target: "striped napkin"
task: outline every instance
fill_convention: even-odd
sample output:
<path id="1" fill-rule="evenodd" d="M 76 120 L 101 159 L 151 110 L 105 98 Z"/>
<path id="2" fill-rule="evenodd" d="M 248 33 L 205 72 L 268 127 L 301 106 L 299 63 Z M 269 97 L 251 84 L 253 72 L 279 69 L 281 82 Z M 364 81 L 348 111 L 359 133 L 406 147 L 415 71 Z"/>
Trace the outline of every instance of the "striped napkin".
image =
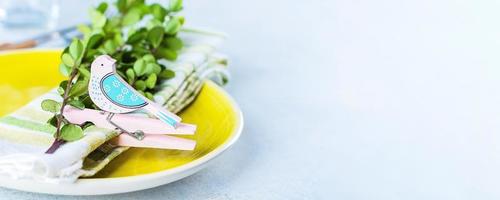
<path id="1" fill-rule="evenodd" d="M 117 132 L 96 127 L 85 128 L 83 139 L 67 143 L 62 146 L 53 154 L 43 154 L 53 140 L 53 135 L 55 128 L 45 123 L 52 117 L 52 114 L 41 110 L 40 103 L 45 99 L 62 100 L 55 89 L 35 99 L 15 112 L 0 118 L 0 175 L 18 179 L 31 179 L 39 181 L 58 183 L 63 182 L 73 182 L 80 177 L 86 177 L 94 175 L 102 169 L 113 159 L 129 148 L 127 147 L 114 147 L 105 142 L 116 136 Z M 179 35 L 185 44 L 179 55 L 178 59 L 173 63 L 162 59 L 163 64 L 175 71 L 176 76 L 160 84 L 160 90 L 154 96 L 155 101 L 174 113 L 179 112 L 195 99 L 206 79 L 211 79 L 220 84 L 224 84 L 228 78 L 226 56 L 216 53 L 216 49 L 224 39 L 223 34 L 194 29 L 184 29 Z"/>

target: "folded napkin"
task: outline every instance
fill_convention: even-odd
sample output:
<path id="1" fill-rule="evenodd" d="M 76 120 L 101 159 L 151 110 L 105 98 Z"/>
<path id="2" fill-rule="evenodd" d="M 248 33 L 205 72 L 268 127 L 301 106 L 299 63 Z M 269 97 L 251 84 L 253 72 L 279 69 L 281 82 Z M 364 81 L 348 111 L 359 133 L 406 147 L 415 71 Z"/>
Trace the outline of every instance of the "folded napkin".
<path id="1" fill-rule="evenodd" d="M 43 154 L 53 141 L 53 135 L 55 128 L 45 123 L 52 117 L 52 114 L 41 110 L 40 103 L 45 99 L 62 100 L 54 89 L 36 99 L 14 112 L 0 119 L 0 175 L 20 179 L 30 179 L 47 182 L 73 182 L 79 177 L 85 177 L 94 175 L 102 169 L 114 158 L 129 148 L 127 147 L 118 147 L 110 145 L 106 142 L 119 134 L 115 131 L 96 127 L 86 128 L 82 139 L 64 144 L 53 154 Z M 212 79 L 222 84 L 227 80 L 228 74 L 226 70 L 227 60 L 225 56 L 214 51 L 225 37 L 221 34 L 193 29 L 182 30 L 179 35 L 184 42 L 184 47 L 181 51 L 177 60 L 173 62 L 162 60 L 163 64 L 172 69 L 176 72 L 176 76 L 160 84 L 160 90 L 154 96 L 154 100 L 169 110 L 176 113 L 180 111 L 195 99 L 205 79 Z"/>

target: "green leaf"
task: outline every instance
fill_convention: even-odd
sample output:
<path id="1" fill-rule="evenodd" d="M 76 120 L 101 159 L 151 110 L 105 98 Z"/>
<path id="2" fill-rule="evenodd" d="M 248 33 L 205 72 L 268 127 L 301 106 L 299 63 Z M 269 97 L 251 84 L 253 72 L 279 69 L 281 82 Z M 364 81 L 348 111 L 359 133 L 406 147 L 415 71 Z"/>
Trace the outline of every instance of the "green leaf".
<path id="1" fill-rule="evenodd" d="M 156 74 L 152 73 L 154 74 L 148 75 L 150 76 L 146 79 L 145 83 L 147 88 L 151 89 L 155 87 L 156 85 L 157 78 Z"/>
<path id="2" fill-rule="evenodd" d="M 159 75 L 162 69 L 160 65 L 156 64 L 154 64 L 154 67 L 152 71 L 154 72 L 152 73 Z"/>
<path id="3" fill-rule="evenodd" d="M 63 53 L 61 58 L 63 63 L 67 66 L 73 67 L 75 63 L 74 59 L 73 59 L 69 53 Z"/>
<path id="4" fill-rule="evenodd" d="M 71 43 L 69 47 L 69 52 L 71 56 L 75 61 L 80 59 L 83 55 L 84 51 L 83 52 L 84 48 L 82 42 L 78 39 L 74 39 Z"/>
<path id="5" fill-rule="evenodd" d="M 154 27 L 158 26 L 162 26 L 163 24 L 162 22 L 156 19 L 152 19 L 148 21 L 146 25 L 146 27 L 148 30 Z"/>
<path id="6" fill-rule="evenodd" d="M 181 27 L 181 25 L 178 19 L 179 18 L 171 18 L 167 23 L 165 26 L 165 33 L 172 35 L 176 34 Z"/>
<path id="7" fill-rule="evenodd" d="M 134 88 L 140 91 L 144 91 L 146 89 L 146 85 L 144 81 L 143 80 L 139 80 L 134 83 Z"/>
<path id="8" fill-rule="evenodd" d="M 61 129 L 61 136 L 60 134 L 61 139 L 62 139 L 69 142 L 75 141 L 81 139 L 83 136 L 83 131 L 81 127 L 73 124 L 65 124 Z"/>
<path id="9" fill-rule="evenodd" d="M 104 35 L 99 33 L 100 34 L 92 34 L 88 40 L 87 43 L 86 48 L 87 50 L 95 48 L 101 44 L 104 37 Z"/>
<path id="10" fill-rule="evenodd" d="M 65 81 L 61 81 L 59 84 L 59 87 L 63 88 L 65 90 L 67 86 L 68 80 L 63 80 Z"/>
<path id="11" fill-rule="evenodd" d="M 120 33 L 116 33 L 113 38 L 113 41 L 116 43 L 114 44 L 123 45 L 124 42 L 123 39 L 122 35 Z"/>
<path id="12" fill-rule="evenodd" d="M 141 16 L 143 16 L 147 14 L 149 14 L 149 8 L 146 4 L 145 6 L 144 0 L 135 0 L 132 5 L 132 8 L 136 8 L 140 10 L 141 14 Z"/>
<path id="13" fill-rule="evenodd" d="M 60 103 L 54 100 L 50 99 L 46 99 L 41 102 L 41 104 L 42 110 L 53 113 L 56 113 L 60 111 L 61 105 Z"/>
<path id="14" fill-rule="evenodd" d="M 67 86 L 68 81 L 66 80 L 62 81 L 59 85 L 59 86 L 57 90 L 60 95 L 63 95 L 65 90 Z"/>
<path id="15" fill-rule="evenodd" d="M 86 78 L 90 78 L 90 74 L 91 75 L 89 70 L 86 68 L 82 66 L 80 67 L 78 67 L 78 69 L 81 75 L 82 75 Z"/>
<path id="16" fill-rule="evenodd" d="M 104 51 L 108 54 L 112 54 L 117 50 L 117 46 L 114 42 L 113 40 L 108 40 L 104 42 Z"/>
<path id="17" fill-rule="evenodd" d="M 108 7 L 108 4 L 106 2 L 102 2 L 97 6 L 96 10 L 103 14 L 105 13 Z"/>
<path id="18" fill-rule="evenodd" d="M 155 99 L 154 98 L 153 94 L 149 92 L 145 92 L 144 96 L 149 99 L 151 100 Z"/>
<path id="19" fill-rule="evenodd" d="M 222 84 L 225 85 L 229 82 L 227 81 L 229 81 L 227 76 L 222 76 Z"/>
<path id="20" fill-rule="evenodd" d="M 177 57 L 177 53 L 173 50 L 166 48 L 159 48 L 157 51 L 157 55 L 162 58 L 164 58 L 168 60 L 175 60 Z"/>
<path id="21" fill-rule="evenodd" d="M 78 31 L 82 33 L 84 36 L 88 36 L 91 32 L 92 31 L 90 27 L 84 24 L 81 24 L 77 26 Z"/>
<path id="22" fill-rule="evenodd" d="M 57 127 L 57 115 L 54 115 L 54 116 L 50 118 L 47 122 L 49 124 L 54 127 Z"/>
<path id="23" fill-rule="evenodd" d="M 169 10 L 173 12 L 177 12 L 181 10 L 182 10 L 182 0 L 170 0 L 169 6 Z"/>
<path id="24" fill-rule="evenodd" d="M 176 17 L 181 25 L 183 25 L 185 23 L 185 19 L 184 16 L 176 16 Z"/>
<path id="25" fill-rule="evenodd" d="M 183 46 L 183 41 L 176 37 L 169 37 L 165 39 L 163 43 L 164 43 L 164 45 L 170 49 L 175 50 L 180 50 Z"/>
<path id="26" fill-rule="evenodd" d="M 102 27 L 103 32 L 108 33 L 112 33 L 118 31 L 121 27 L 121 21 L 119 17 L 111 17 L 107 19 L 107 22 L 104 27 Z"/>
<path id="27" fill-rule="evenodd" d="M 79 109 L 84 109 L 85 107 L 84 103 L 80 101 L 75 99 L 76 100 L 69 101 L 68 104 Z"/>
<path id="28" fill-rule="evenodd" d="M 157 27 L 153 27 L 148 33 L 147 37 L 148 41 L 152 44 L 154 48 L 157 48 L 160 44 L 163 38 L 164 32 L 164 28 L 159 26 L 155 26 Z"/>
<path id="29" fill-rule="evenodd" d="M 134 70 L 136 75 L 139 76 L 141 76 L 145 74 L 146 66 L 145 61 L 143 59 L 139 59 L 134 63 L 133 68 Z"/>
<path id="30" fill-rule="evenodd" d="M 61 63 L 59 66 L 59 72 L 64 76 L 68 77 L 70 75 L 71 71 L 71 67 L 66 66 L 64 63 Z"/>
<path id="31" fill-rule="evenodd" d="M 131 25 L 137 23 L 141 18 L 141 10 L 138 8 L 133 8 L 130 10 L 124 15 L 122 23 L 125 26 Z"/>
<path id="32" fill-rule="evenodd" d="M 143 56 L 142 59 L 147 63 L 156 63 L 156 60 L 152 54 L 147 54 Z"/>
<path id="33" fill-rule="evenodd" d="M 87 92 L 88 84 L 88 79 L 82 79 L 84 80 L 79 80 L 73 84 L 71 88 L 70 87 L 69 96 L 71 97 L 80 96 L 86 93 Z"/>
<path id="34" fill-rule="evenodd" d="M 92 126 L 93 126 L 95 125 L 91 122 L 87 122 L 83 124 L 82 129 L 84 130 Z"/>
<path id="35" fill-rule="evenodd" d="M 155 3 L 150 6 L 150 11 L 154 18 L 162 22 L 164 21 L 165 17 L 167 14 L 167 10 L 160 5 L 160 4 Z"/>
<path id="36" fill-rule="evenodd" d="M 120 13 L 125 13 L 125 12 L 127 9 L 127 0 L 118 0 L 116 3 L 116 5 Z"/>
<path id="37" fill-rule="evenodd" d="M 148 75 L 149 75 L 155 72 L 155 66 L 158 64 L 154 63 L 148 63 L 146 66 L 145 74 Z"/>
<path id="38" fill-rule="evenodd" d="M 62 57 L 62 54 L 67 53 L 69 53 L 69 46 L 68 46 L 64 48 L 62 53 L 61 54 Z"/>
<path id="39" fill-rule="evenodd" d="M 103 13 L 100 12 L 96 10 L 92 9 L 91 8 L 90 13 L 91 21 L 94 28 L 101 28 L 105 25 L 107 20 Z"/>
<path id="40" fill-rule="evenodd" d="M 165 69 L 160 73 L 159 77 L 163 79 L 169 79 L 175 77 L 175 72 L 169 69 Z"/>
<path id="41" fill-rule="evenodd" d="M 64 93 L 64 89 L 63 89 L 60 87 L 58 87 L 57 90 L 58 93 L 62 96 Z"/>
<path id="42" fill-rule="evenodd" d="M 126 75 L 129 83 L 133 81 L 135 78 L 135 74 L 133 69 L 131 68 L 130 68 L 126 70 Z"/>
<path id="43" fill-rule="evenodd" d="M 102 41 L 104 37 L 104 34 L 100 33 L 93 33 L 88 40 L 87 45 L 86 44 L 87 49 L 90 49 L 95 48 L 103 43 L 102 42 Z"/>
<path id="44" fill-rule="evenodd" d="M 139 42 L 145 39 L 147 33 L 142 30 L 138 30 L 138 31 L 132 34 L 128 37 L 127 43 L 130 44 L 134 44 Z"/>

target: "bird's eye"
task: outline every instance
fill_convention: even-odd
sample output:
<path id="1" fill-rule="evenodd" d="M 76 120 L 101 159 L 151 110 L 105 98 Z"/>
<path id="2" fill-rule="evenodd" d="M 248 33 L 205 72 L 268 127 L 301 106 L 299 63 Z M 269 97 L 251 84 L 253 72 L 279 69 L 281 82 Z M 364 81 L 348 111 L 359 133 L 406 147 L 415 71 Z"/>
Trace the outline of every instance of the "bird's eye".
<path id="1" fill-rule="evenodd" d="M 104 66 L 102 63 L 101 66 Z"/>

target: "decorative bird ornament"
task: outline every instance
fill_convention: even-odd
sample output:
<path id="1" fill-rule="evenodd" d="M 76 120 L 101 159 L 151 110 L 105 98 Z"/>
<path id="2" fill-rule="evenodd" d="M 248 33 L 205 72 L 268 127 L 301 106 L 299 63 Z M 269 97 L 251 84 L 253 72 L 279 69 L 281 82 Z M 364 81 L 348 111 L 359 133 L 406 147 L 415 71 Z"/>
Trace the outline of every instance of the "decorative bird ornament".
<path id="1" fill-rule="evenodd" d="M 131 133 L 126 131 L 115 124 L 112 120 L 115 113 L 126 113 L 142 109 L 155 116 L 162 121 L 174 128 L 176 128 L 181 119 L 179 117 L 156 104 L 140 94 L 116 73 L 116 60 L 107 55 L 100 55 L 91 63 L 91 77 L 88 88 L 90 98 L 101 110 L 109 112 L 107 120 L 123 132 L 127 133 L 132 136 L 140 140 L 144 137 L 144 134 L 140 132 Z"/>

